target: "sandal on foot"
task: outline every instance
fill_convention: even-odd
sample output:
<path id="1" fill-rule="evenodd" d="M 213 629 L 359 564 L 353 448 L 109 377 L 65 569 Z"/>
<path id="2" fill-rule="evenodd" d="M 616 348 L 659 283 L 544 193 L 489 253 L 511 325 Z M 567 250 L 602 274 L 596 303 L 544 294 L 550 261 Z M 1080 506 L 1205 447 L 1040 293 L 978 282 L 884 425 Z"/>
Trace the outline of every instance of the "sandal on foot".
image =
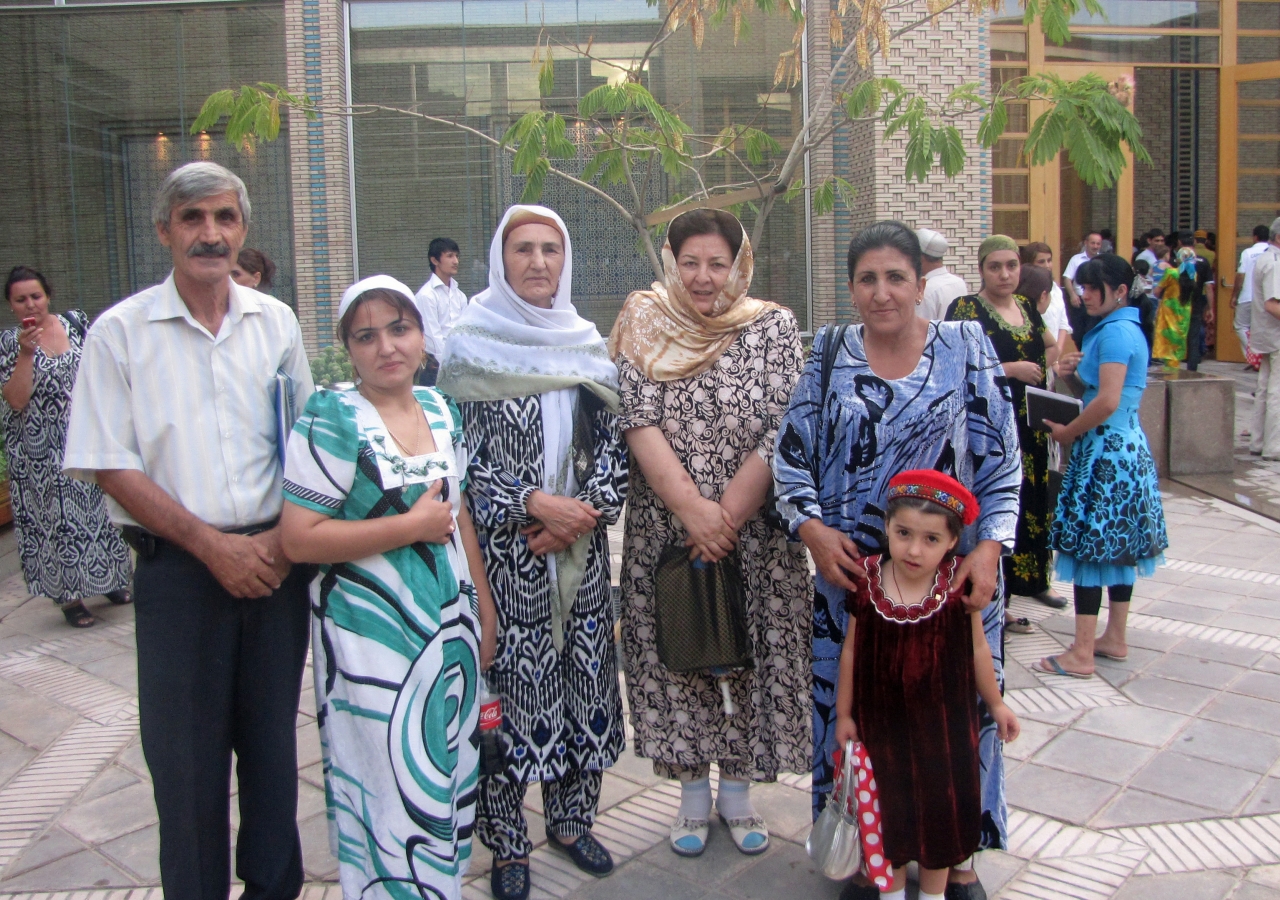
<path id="1" fill-rule="evenodd" d="M 1018 617 L 1006 620 L 1005 627 L 1006 631 L 1018 634 L 1028 634 L 1033 633 L 1034 629 L 1029 619 L 1025 617 Z"/>
<path id="2" fill-rule="evenodd" d="M 1032 598 L 1044 605 L 1057 609 L 1062 609 L 1066 607 L 1068 603 L 1066 599 L 1047 590 L 1034 595 Z"/>
<path id="3" fill-rule="evenodd" d="M 491 891 L 495 900 L 527 900 L 530 890 L 529 866 L 527 862 L 515 862 L 500 867 L 495 863 L 491 871 Z"/>
<path id="4" fill-rule="evenodd" d="M 81 601 L 60 608 L 67 622 L 72 628 L 85 628 L 92 627 L 96 621 L 94 617 L 87 609 Z"/>
<path id="5" fill-rule="evenodd" d="M 695 857 L 701 855 L 705 850 L 709 832 L 708 819 L 693 819 L 679 815 L 671 827 L 670 834 L 670 842 L 672 850 L 678 855 L 685 857 Z"/>
<path id="6" fill-rule="evenodd" d="M 1094 677 L 1093 673 L 1080 673 L 1067 670 L 1062 667 L 1058 661 L 1057 657 L 1051 656 L 1043 659 L 1034 664 L 1033 668 L 1042 673 L 1069 677 L 1084 680 L 1092 679 Z"/>
<path id="7" fill-rule="evenodd" d="M 728 818 L 717 812 L 720 818 L 729 829 L 733 842 L 739 851 L 747 855 L 755 855 L 763 852 L 769 847 L 769 835 L 765 821 L 757 815 L 735 818 Z"/>
<path id="8" fill-rule="evenodd" d="M 549 831 L 547 837 L 549 846 L 567 854 L 579 869 L 597 877 L 602 877 L 611 873 L 614 867 L 614 862 L 608 850 L 588 832 L 580 836 L 570 844 L 565 844 Z"/>
<path id="9" fill-rule="evenodd" d="M 976 881 L 966 884 L 952 882 L 946 885 L 944 896 L 944 900 L 987 900 L 988 895 L 980 881 Z"/>
<path id="10" fill-rule="evenodd" d="M 1127 660 L 1127 653 L 1124 655 L 1115 655 L 1098 650 L 1094 650 L 1093 656 L 1115 661 L 1123 661 Z"/>
<path id="11" fill-rule="evenodd" d="M 127 605 L 133 603 L 133 596 L 131 591 L 127 588 L 108 592 L 104 595 L 113 605 Z"/>

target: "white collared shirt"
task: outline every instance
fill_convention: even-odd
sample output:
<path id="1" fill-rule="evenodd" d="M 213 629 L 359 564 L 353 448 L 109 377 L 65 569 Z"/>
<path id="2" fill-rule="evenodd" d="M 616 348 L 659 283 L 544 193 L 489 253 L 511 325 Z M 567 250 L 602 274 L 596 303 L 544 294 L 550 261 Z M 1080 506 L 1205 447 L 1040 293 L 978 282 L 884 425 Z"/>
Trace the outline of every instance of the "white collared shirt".
<path id="1" fill-rule="evenodd" d="M 415 300 L 423 319 L 426 350 L 439 360 L 443 358 L 445 340 L 469 302 L 452 277 L 447 285 L 435 272 L 416 294 Z"/>
<path id="2" fill-rule="evenodd" d="M 942 266 L 923 275 L 926 283 L 921 303 L 917 308 L 917 314 L 922 318 L 937 321 L 944 319 L 947 310 L 953 301 L 969 293 L 967 286 L 961 277 L 950 272 L 946 267 Z"/>
<path id="3" fill-rule="evenodd" d="M 1076 295 L 1081 297 L 1082 293 L 1079 283 L 1075 281 L 1075 276 L 1080 266 L 1092 259 L 1085 251 L 1081 251 L 1070 258 L 1066 267 L 1063 272 L 1063 278 L 1071 280 L 1075 286 Z"/>
<path id="4" fill-rule="evenodd" d="M 314 388 L 298 321 L 287 305 L 257 291 L 231 283 L 228 309 L 216 337 L 195 319 L 178 294 L 172 272 L 165 282 L 129 297 L 103 313 L 88 333 L 73 395 L 63 469 L 69 476 L 92 482 L 98 470 L 139 469 L 188 511 L 214 528 L 225 529 L 259 524 L 277 517 L 282 507 L 281 470 L 277 454 L 277 427 L 274 405 L 275 375 L 281 369 L 294 379 L 296 406 L 301 411 Z M 121 506 L 107 497 L 111 520 L 120 526 L 137 524 Z"/>
<path id="5" fill-rule="evenodd" d="M 1256 242 L 1250 247 L 1245 249 L 1241 254 L 1238 272 L 1242 277 L 1241 288 L 1238 303 L 1253 302 L 1253 274 L 1257 259 L 1269 246 L 1269 242 Z"/>

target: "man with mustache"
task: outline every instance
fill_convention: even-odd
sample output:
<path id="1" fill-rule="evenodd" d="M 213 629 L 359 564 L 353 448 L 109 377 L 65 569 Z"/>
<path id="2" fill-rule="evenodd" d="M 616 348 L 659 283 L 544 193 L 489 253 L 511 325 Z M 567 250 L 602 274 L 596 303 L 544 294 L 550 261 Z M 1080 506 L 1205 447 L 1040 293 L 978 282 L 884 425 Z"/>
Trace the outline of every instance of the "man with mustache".
<path id="1" fill-rule="evenodd" d="M 159 815 L 161 876 L 166 897 L 226 900 L 229 889 L 229 781 L 233 750 L 237 759 L 240 818 L 236 870 L 252 900 L 292 900 L 301 890 L 303 872 L 298 828 L 295 721 L 308 638 L 307 578 L 283 555 L 277 526 L 282 497 L 275 402 L 278 372 L 291 378 L 298 410 L 314 390 L 297 320 L 287 305 L 229 278 L 249 227 L 250 205 L 242 179 L 218 164 L 197 161 L 173 171 L 162 185 L 152 211 L 158 237 L 172 254 L 173 271 L 163 283 L 131 296 L 105 312 L 90 329 L 73 397 L 64 468 L 71 476 L 98 482 L 107 496 L 110 515 L 140 555 L 134 580 L 141 734 Z"/>

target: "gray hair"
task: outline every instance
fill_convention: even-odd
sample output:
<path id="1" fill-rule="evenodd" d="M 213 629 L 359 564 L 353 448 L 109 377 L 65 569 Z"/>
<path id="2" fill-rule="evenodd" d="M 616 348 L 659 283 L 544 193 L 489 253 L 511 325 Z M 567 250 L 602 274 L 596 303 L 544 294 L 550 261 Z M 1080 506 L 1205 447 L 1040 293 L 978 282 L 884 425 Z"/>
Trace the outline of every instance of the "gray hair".
<path id="1" fill-rule="evenodd" d="M 154 224 L 165 228 L 169 223 L 172 210 L 178 206 L 230 191 L 237 193 L 240 210 L 246 228 L 249 224 L 251 208 L 245 184 L 235 173 L 216 163 L 205 161 L 187 163 L 172 171 L 162 184 L 154 202 L 152 212 Z"/>
<path id="2" fill-rule="evenodd" d="M 1276 217 L 1271 224 L 1269 231 L 1270 239 L 1274 241 L 1280 234 L 1280 217 Z"/>

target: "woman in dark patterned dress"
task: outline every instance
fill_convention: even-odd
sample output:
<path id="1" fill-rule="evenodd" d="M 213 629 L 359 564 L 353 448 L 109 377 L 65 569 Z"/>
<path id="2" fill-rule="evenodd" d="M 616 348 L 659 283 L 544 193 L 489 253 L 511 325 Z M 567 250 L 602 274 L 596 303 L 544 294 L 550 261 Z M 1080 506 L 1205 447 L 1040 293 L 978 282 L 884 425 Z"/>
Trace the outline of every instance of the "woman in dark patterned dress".
<path id="1" fill-rule="evenodd" d="M 85 598 L 104 593 L 116 605 L 131 603 L 132 562 L 125 544 L 107 516 L 103 495 L 96 485 L 70 479 L 61 474 L 71 396 L 89 323 L 83 311 L 49 312 L 51 292 L 42 273 L 20 265 L 11 271 L 6 283 L 6 297 L 20 326 L 0 334 L 0 381 L 4 404 L 0 422 L 3 426 L 15 528 L 25 580 L 30 594 L 53 598 L 72 627 L 89 628 L 96 621 L 83 602 Z"/>
<path id="2" fill-rule="evenodd" d="M 636 754 L 653 760 L 657 775 L 681 779 L 682 807 L 670 835 L 674 852 L 693 857 L 705 849 L 711 810 L 710 763 L 719 763 L 718 811 L 742 853 L 761 853 L 768 847 L 768 827 L 750 803 L 750 781 L 773 782 L 779 772 L 808 772 L 811 752 L 808 651 L 812 585 L 803 548 L 767 522 L 762 509 L 772 481 L 770 469 L 777 429 L 803 360 L 795 317 L 786 308 L 746 296 L 753 270 L 752 249 L 739 221 L 727 212 L 697 209 L 673 220 L 663 252 L 665 280 L 629 296 L 609 340 L 622 381 L 622 425 L 636 465 L 627 516 L 622 575 L 622 633 Z M 755 665 L 724 676 L 738 711 L 725 715 L 717 680 L 708 672 L 671 672 L 659 661 L 656 637 L 654 572 L 664 550 L 674 543 L 692 547 L 705 562 L 723 558 L 735 545 L 746 589 L 747 628 L 754 649 Z"/>
<path id="3" fill-rule="evenodd" d="M 1027 596 L 1060 609 L 1066 601 L 1050 593 L 1049 576 L 1052 555 L 1047 541 L 1051 518 L 1048 477 L 1048 441 L 1046 433 L 1029 427 L 1026 414 L 1026 385 L 1045 387 L 1046 349 L 1056 346 L 1056 337 L 1048 332 L 1035 303 L 1015 293 L 1019 281 L 1020 264 L 1017 244 L 1010 238 L 996 234 L 982 242 L 979 253 L 983 288 L 979 293 L 956 299 L 947 311 L 947 321 L 978 320 L 995 349 L 1011 388 L 1022 455 L 1022 485 L 1020 493 L 1020 510 L 1014 554 L 1003 559 L 1005 594 Z"/>
<path id="4" fill-rule="evenodd" d="M 599 877 L 613 870 L 609 852 L 591 835 L 605 768 L 616 760 L 625 743 L 617 668 L 606 527 L 620 516 L 627 487 L 626 454 L 618 426 L 618 373 L 595 326 L 578 315 L 571 301 L 572 248 L 563 220 L 544 206 L 513 206 L 507 211 L 491 243 L 489 287 L 472 301 L 447 340 L 438 386 L 459 402 L 466 444 L 472 451 L 467 496 L 499 618 L 496 658 L 487 674 L 491 688 L 501 696 L 505 733 L 512 747 L 505 773 L 480 778 L 475 833 L 495 856 L 490 888 L 497 900 L 524 900 L 530 889 L 528 857 L 533 848 L 522 809 L 527 783 L 541 780 L 549 846 L 568 854 L 578 867 Z"/>

